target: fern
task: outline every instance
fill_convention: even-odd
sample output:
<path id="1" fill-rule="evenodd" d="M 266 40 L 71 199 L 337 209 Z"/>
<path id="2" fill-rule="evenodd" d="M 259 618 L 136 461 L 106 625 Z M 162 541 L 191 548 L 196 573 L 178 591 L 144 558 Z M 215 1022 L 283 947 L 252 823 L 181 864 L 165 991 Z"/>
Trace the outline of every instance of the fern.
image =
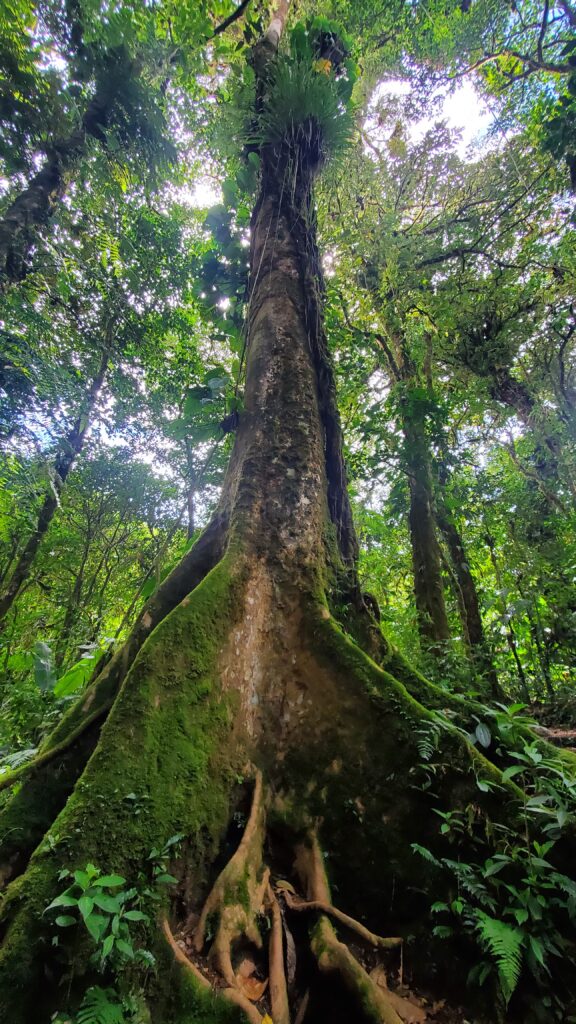
<path id="1" fill-rule="evenodd" d="M 483 913 L 479 911 L 477 927 L 482 943 L 490 954 L 496 961 L 500 986 L 507 1005 L 518 983 L 522 965 L 522 949 L 524 937 L 521 931 Z"/>
<path id="2" fill-rule="evenodd" d="M 117 1002 L 115 994 L 109 990 L 95 986 L 87 990 L 81 1006 L 77 1013 L 76 1024 L 127 1024 L 122 1005 Z"/>
<path id="3" fill-rule="evenodd" d="M 258 143 L 275 143 L 289 139 L 296 143 L 313 142 L 305 137 L 311 132 L 316 135 L 314 142 L 318 147 L 323 159 L 340 152 L 351 143 L 354 131 L 354 118 L 351 110 L 341 99 L 338 93 L 338 83 L 334 79 L 318 72 L 304 62 L 285 59 L 278 62 L 259 121 L 256 139 Z"/>
<path id="4" fill-rule="evenodd" d="M 416 743 L 419 755 L 425 763 L 431 761 L 438 747 L 440 736 L 440 729 L 436 726 L 432 725 L 425 728 L 416 730 Z"/>

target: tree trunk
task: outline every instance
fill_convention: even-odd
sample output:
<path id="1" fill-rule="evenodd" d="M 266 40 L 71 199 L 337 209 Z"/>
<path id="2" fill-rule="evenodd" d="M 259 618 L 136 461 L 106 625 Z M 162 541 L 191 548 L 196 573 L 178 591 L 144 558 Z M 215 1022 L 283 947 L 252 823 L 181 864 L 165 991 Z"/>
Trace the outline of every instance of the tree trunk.
<path id="1" fill-rule="evenodd" d="M 185 442 L 187 469 L 186 486 L 187 514 L 187 540 L 192 539 L 196 528 L 195 499 L 197 484 L 192 446 L 190 440 L 186 437 Z"/>
<path id="2" fill-rule="evenodd" d="M 245 402 L 217 514 L 204 534 L 146 607 L 124 651 L 106 667 L 48 743 L 0 818 L 1 860 L 8 871 L 24 873 L 10 885 L 1 909 L 0 1004 L 11 1024 L 48 1021 L 51 1012 L 80 997 L 90 980 L 85 973 L 90 948 L 75 927 L 60 932 L 60 946 L 51 945 L 55 919 L 46 906 L 62 888 L 61 867 L 81 868 L 89 862 L 130 879 L 150 876 L 152 847 L 160 851 L 175 833 L 186 837 L 172 867 L 179 880 L 172 899 L 151 904 L 142 940 L 158 957 L 158 971 L 146 981 L 146 999 L 157 1023 L 264 1021 L 266 1013 L 277 1024 L 309 1019 L 401 1024 L 393 1003 L 335 932 L 331 921 L 382 956 L 399 941 L 380 939 L 368 928 L 401 929 L 413 934 L 416 921 L 428 912 L 431 868 L 411 853 L 411 841 L 435 848 L 442 842 L 434 807 L 460 809 L 473 805 L 487 845 L 487 818 L 525 827 L 512 802 L 518 793 L 450 722 L 442 726 L 393 676 L 379 668 L 340 628 L 335 614 L 357 601 L 353 537 L 330 369 L 325 350 L 311 192 L 314 171 L 313 125 L 292 126 L 281 142 L 262 151 L 261 187 L 252 220 Z M 235 971 L 245 949 L 265 963 L 262 909 L 269 918 L 269 994 L 254 1003 L 245 997 Z M 434 799 L 415 784 L 419 731 L 436 728 L 442 768 L 434 780 Z M 8 864 L 15 842 L 8 829 L 17 820 L 29 843 L 45 807 L 47 782 L 52 817 L 44 822 L 53 839 L 40 844 L 25 870 L 25 856 Z M 464 702 L 441 693 L 391 656 L 389 662 L 430 706 L 452 706 L 463 721 L 470 712 Z M 225 835 L 233 812 L 249 811 L 243 837 L 227 861 Z M 285 922 L 290 931 L 298 972 L 292 986 L 284 968 Z M 283 7 L 266 42 L 274 53 L 287 8 Z M 322 851 L 329 853 L 330 880 L 344 910 L 332 906 Z M 342 1002 L 336 1019 L 326 1006 L 330 991 Z M 477 775 L 503 788 L 478 790 Z M 98 738 L 94 716 L 110 710 Z M 53 778 L 66 757 L 60 787 L 56 794 Z M 73 961 L 73 974 L 67 986 L 58 985 Z M 296 893 L 272 883 L 287 878 Z M 310 936 L 298 921 L 316 921 Z M 212 870 L 220 848 L 221 872 Z M 208 924 L 213 942 L 207 958 Z M 434 879 L 434 899 L 443 887 Z"/>
<path id="3" fill-rule="evenodd" d="M 444 493 L 449 481 L 449 474 L 445 460 L 441 459 L 438 464 L 437 473 L 438 490 L 435 497 L 435 510 L 437 523 L 447 547 L 458 590 L 458 604 L 464 638 L 479 676 L 484 682 L 483 689 L 487 698 L 502 699 L 502 694 L 485 634 L 476 585 L 465 550 L 462 537 L 445 504 Z"/>
<path id="4" fill-rule="evenodd" d="M 436 532 L 432 475 L 424 424 L 406 414 L 403 418 L 404 450 L 404 463 L 408 478 L 410 494 L 409 523 L 412 553 L 415 598 L 420 636 L 423 647 L 437 657 L 446 656 L 446 643 L 451 639 L 444 598 L 444 587 L 442 577 L 442 560 Z"/>
<path id="5" fill-rule="evenodd" d="M 19 593 L 28 578 L 38 549 L 49 528 L 55 513 L 60 503 L 60 497 L 69 473 L 83 446 L 91 415 L 106 374 L 110 355 L 110 345 L 107 345 L 103 353 L 98 371 L 89 389 L 81 411 L 70 430 L 64 439 L 61 452 L 55 461 L 49 490 L 44 499 L 38 515 L 36 528 L 26 544 L 16 564 L 4 593 L 0 597 L 0 628 Z"/>
<path id="6" fill-rule="evenodd" d="M 420 640 L 423 650 L 442 660 L 446 655 L 450 632 L 444 597 L 444 585 L 442 577 L 442 554 L 437 537 L 431 460 L 425 420 L 418 402 L 411 399 L 411 390 L 421 387 L 420 375 L 411 356 L 404 336 L 387 334 L 371 334 L 379 353 L 383 353 L 392 380 L 402 387 L 400 402 L 400 423 L 404 440 L 403 451 L 403 468 L 408 478 L 410 499 L 408 516 L 411 547 L 415 599 Z M 427 387 L 431 389 L 431 347 L 429 343 L 424 363 L 423 371 Z"/>
<path id="7" fill-rule="evenodd" d="M 90 137 L 102 141 L 115 97 L 115 92 L 122 82 L 118 74 L 102 75 L 96 93 L 88 105 L 79 128 L 67 138 L 55 143 L 51 148 L 43 165 L 27 186 L 10 204 L 0 221 L 0 291 L 15 282 L 22 280 L 27 275 L 29 257 L 38 230 L 45 225 L 56 209 L 65 192 L 66 188 L 74 170 L 86 152 L 87 142 Z"/>
<path id="8" fill-rule="evenodd" d="M 573 480 L 562 458 L 562 445 L 558 438 L 550 433 L 533 397 L 524 383 L 512 377 L 509 370 L 500 370 L 492 375 L 490 392 L 493 398 L 513 409 L 520 420 L 533 435 L 535 442 L 534 470 L 542 484 L 542 493 L 550 502 L 550 486 L 556 483 L 563 476 L 573 498 L 576 494 Z M 552 503 L 557 504 L 552 496 Z"/>

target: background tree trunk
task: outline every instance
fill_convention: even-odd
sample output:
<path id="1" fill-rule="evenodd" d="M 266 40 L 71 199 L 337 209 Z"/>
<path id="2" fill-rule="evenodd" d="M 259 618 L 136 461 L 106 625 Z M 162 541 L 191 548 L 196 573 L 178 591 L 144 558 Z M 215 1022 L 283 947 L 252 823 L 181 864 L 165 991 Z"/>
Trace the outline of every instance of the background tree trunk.
<path id="1" fill-rule="evenodd" d="M 82 449 L 92 413 L 107 372 L 111 345 L 111 338 L 103 351 L 99 368 L 89 389 L 81 410 L 61 446 L 61 452 L 56 459 L 51 473 L 50 488 L 44 499 L 39 512 L 36 527 L 25 546 L 16 563 L 5 591 L 0 597 L 0 627 L 23 586 L 27 580 L 39 547 L 50 526 L 55 513 L 60 503 L 60 496 L 76 459 Z"/>

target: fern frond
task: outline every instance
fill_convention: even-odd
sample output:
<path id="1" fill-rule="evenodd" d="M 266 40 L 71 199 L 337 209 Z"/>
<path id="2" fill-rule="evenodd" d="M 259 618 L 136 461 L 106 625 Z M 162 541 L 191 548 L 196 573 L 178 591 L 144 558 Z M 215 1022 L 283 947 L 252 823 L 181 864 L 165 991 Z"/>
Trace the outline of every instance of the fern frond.
<path id="1" fill-rule="evenodd" d="M 494 959 L 497 965 L 499 981 L 506 1003 L 508 1003 L 518 983 L 522 966 L 522 948 L 524 940 L 523 934 L 520 930 L 480 912 L 478 916 L 477 928 L 481 941 L 485 948 Z"/>
<path id="2" fill-rule="evenodd" d="M 95 986 L 87 990 L 81 1006 L 78 1011 L 76 1019 L 78 1024 L 127 1024 L 122 1005 L 116 999 L 115 994 L 96 986 Z"/>
<path id="3" fill-rule="evenodd" d="M 324 159 L 342 151 L 351 143 L 354 132 L 354 119 L 351 109 L 339 98 L 336 81 L 318 72 L 302 61 L 279 60 L 269 88 L 263 110 L 260 116 L 258 128 L 260 143 L 276 143 L 289 137 L 298 138 L 299 129 L 309 130 L 307 126 L 314 125 L 318 135 L 318 144 Z"/>

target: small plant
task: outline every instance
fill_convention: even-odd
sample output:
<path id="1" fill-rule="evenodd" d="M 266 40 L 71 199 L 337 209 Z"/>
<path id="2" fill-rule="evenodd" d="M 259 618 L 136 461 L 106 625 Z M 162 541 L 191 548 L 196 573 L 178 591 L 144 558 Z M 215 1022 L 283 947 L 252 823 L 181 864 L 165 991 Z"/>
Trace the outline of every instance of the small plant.
<path id="1" fill-rule="evenodd" d="M 59 1012 L 52 1017 L 52 1024 L 140 1024 L 142 1017 L 138 1013 L 138 1001 L 133 995 L 121 996 L 113 988 L 102 988 L 98 986 L 93 986 L 88 989 L 78 1010 L 75 1015 Z"/>
<path id="2" fill-rule="evenodd" d="M 563 943 L 559 937 L 558 922 L 560 916 L 567 916 L 573 925 L 576 921 L 576 883 L 556 870 L 547 857 L 555 844 L 551 841 L 543 843 L 533 840 L 529 846 L 514 844 L 512 831 L 501 828 L 497 851 L 480 863 L 435 856 L 430 850 L 413 843 L 414 851 L 455 880 L 455 898 L 434 903 L 430 909 L 442 918 L 433 931 L 438 938 L 454 937 L 463 932 L 468 934 L 490 958 L 479 961 L 469 974 L 469 982 L 482 985 L 490 974 L 495 973 L 506 1005 L 515 991 L 524 966 L 540 982 L 549 971 L 548 962 L 551 957 L 564 955 Z M 437 811 L 442 820 L 441 833 L 453 839 L 461 850 L 463 833 L 467 832 L 469 841 L 474 844 L 462 815 Z"/>
<path id="3" fill-rule="evenodd" d="M 136 888 L 123 888 L 126 884 L 126 878 L 115 874 L 104 874 L 92 864 L 88 864 L 84 870 L 77 870 L 71 873 L 67 870 L 60 872 L 60 879 L 73 878 L 72 884 L 49 904 L 45 912 L 65 910 L 55 918 L 56 927 L 64 929 L 77 926 L 81 921 L 97 946 L 94 959 L 101 970 L 109 959 L 122 961 L 139 959 L 150 966 L 154 959 L 149 951 L 135 948 L 130 930 L 135 923 L 148 921 L 148 916 L 138 908 L 140 897 Z"/>

